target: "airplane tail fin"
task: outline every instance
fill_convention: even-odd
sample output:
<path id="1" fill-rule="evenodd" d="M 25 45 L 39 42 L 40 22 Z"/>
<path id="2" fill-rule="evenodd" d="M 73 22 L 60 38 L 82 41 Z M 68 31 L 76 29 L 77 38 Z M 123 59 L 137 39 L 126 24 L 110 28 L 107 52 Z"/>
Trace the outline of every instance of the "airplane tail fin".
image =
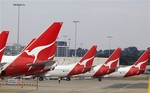
<path id="1" fill-rule="evenodd" d="M 131 64 L 131 67 L 127 73 L 126 73 L 124 77 L 126 77 L 136 75 L 143 74 L 145 72 L 146 66 L 148 62 L 149 52 L 150 54 L 149 50 L 146 50 L 140 57 L 132 66 Z"/>
<path id="2" fill-rule="evenodd" d="M 147 65 L 150 52 L 150 50 L 146 50 L 140 57 L 133 65 L 134 66 L 139 68 L 139 70 L 141 70 L 146 69 L 146 65 Z"/>
<path id="3" fill-rule="evenodd" d="M 9 33 L 9 31 L 2 31 L 0 34 L 0 63 L 2 58 L 2 57 L 4 53 L 4 51 L 8 37 Z"/>
<path id="4" fill-rule="evenodd" d="M 113 69 L 118 67 L 119 65 L 119 61 L 121 50 L 121 48 L 117 48 L 110 56 L 106 61 L 104 64 L 104 65 L 109 67 L 109 69 Z"/>
<path id="5" fill-rule="evenodd" d="M 50 27 L 37 38 L 30 44 L 28 46 L 15 60 L 16 61 L 21 61 L 19 60 L 24 61 L 22 60 L 27 61 L 31 63 L 40 62 L 45 60 L 49 60 L 47 59 L 49 58 L 51 53 L 50 51 L 53 51 L 53 46 L 55 43 L 57 37 L 62 25 L 62 22 L 54 22 Z"/>
<path id="6" fill-rule="evenodd" d="M 85 66 L 87 69 L 87 67 L 91 67 L 93 63 L 94 58 L 96 53 L 97 46 L 95 45 L 93 46 L 92 46 L 90 50 L 85 54 L 79 62 Z"/>

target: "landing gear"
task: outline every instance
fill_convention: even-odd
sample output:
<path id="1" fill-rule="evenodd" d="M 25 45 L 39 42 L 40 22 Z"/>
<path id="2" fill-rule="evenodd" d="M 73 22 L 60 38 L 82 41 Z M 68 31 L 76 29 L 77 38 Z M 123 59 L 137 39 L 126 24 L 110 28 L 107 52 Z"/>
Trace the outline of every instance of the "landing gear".
<path id="1" fill-rule="evenodd" d="M 99 76 L 98 81 L 102 81 L 102 77 L 100 77 Z"/>
<path id="2" fill-rule="evenodd" d="M 6 72 L 4 71 L 2 71 L 1 74 L 2 76 L 6 76 Z"/>
<path id="3" fill-rule="evenodd" d="M 18 76 L 17 78 L 16 76 L 16 79 L 20 79 L 22 78 Z"/>
<path id="4" fill-rule="evenodd" d="M 34 76 L 31 78 L 35 79 L 37 77 Z"/>
<path id="5" fill-rule="evenodd" d="M 66 81 L 70 81 L 71 80 L 70 77 L 67 77 Z"/>
<path id="6" fill-rule="evenodd" d="M 39 81 L 43 81 L 45 79 L 42 77 L 43 76 L 39 77 Z"/>

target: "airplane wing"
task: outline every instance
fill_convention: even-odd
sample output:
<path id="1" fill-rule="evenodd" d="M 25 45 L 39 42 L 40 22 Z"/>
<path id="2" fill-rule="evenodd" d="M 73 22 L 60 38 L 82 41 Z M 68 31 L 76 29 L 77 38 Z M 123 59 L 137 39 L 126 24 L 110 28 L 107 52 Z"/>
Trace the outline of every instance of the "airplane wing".
<path id="1" fill-rule="evenodd" d="M 36 62 L 32 64 L 26 64 L 29 66 L 51 66 L 55 63 L 57 62 L 53 60 L 47 60 L 49 61 L 41 62 L 37 62 L 36 64 Z"/>

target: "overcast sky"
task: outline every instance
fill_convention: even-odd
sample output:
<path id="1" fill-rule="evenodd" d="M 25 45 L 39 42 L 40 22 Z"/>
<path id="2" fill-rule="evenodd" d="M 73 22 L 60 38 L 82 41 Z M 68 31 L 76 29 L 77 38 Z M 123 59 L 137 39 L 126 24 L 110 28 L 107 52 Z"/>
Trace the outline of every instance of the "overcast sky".
<path id="1" fill-rule="evenodd" d="M 83 43 L 83 47 L 88 49 L 93 45 L 98 45 L 98 49 L 109 49 L 109 40 L 106 36 L 113 36 L 110 41 L 110 47 L 114 49 L 118 47 L 125 48 L 132 46 L 136 46 L 139 49 L 147 49 L 150 45 L 150 0 L 0 0 L 0 31 L 9 29 L 10 33 L 7 45 L 11 45 L 17 42 L 17 40 L 18 8 L 12 5 L 18 3 L 24 3 L 26 6 L 21 7 L 20 18 L 20 44 L 25 45 L 33 38 L 38 36 L 50 25 L 55 21 L 62 21 L 63 23 L 62 29 L 61 29 L 58 40 L 66 40 L 71 39 L 71 48 L 74 48 L 75 28 L 74 20 L 78 20 L 79 22 L 77 25 L 77 47 L 81 47 L 81 43 Z M 65 39 L 63 35 L 67 36 Z"/>

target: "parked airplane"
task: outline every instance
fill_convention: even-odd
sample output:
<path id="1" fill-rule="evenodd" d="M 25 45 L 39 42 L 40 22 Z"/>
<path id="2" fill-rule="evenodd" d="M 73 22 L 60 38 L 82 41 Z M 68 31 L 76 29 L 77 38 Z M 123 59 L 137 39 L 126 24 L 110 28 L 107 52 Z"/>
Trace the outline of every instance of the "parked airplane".
<path id="1" fill-rule="evenodd" d="M 81 74 L 75 76 L 77 77 L 87 77 L 98 78 L 99 81 L 101 81 L 103 76 L 107 74 L 109 74 L 113 72 L 115 72 L 115 71 L 119 65 L 119 60 L 120 56 L 121 48 L 117 48 L 106 61 L 107 62 L 105 62 L 102 64 L 98 65 L 94 67 L 92 67 L 94 68 L 90 70 L 92 71 L 86 72 L 85 74 Z"/>
<path id="2" fill-rule="evenodd" d="M 54 22 L 50 27 L 28 46 L 24 51 L 19 54 L 15 60 L 1 67 L 0 76 L 1 77 L 9 76 L 13 76 L 24 75 L 30 73 L 35 73 L 36 71 L 43 70 L 47 65 L 50 66 L 54 64 L 55 63 L 54 61 L 50 61 L 49 58 L 52 50 L 52 46 L 54 45 L 59 32 L 62 25 L 62 22 Z"/>
<path id="3" fill-rule="evenodd" d="M 149 51 L 150 50 L 146 50 L 142 55 L 134 64 L 130 66 L 122 67 L 118 68 L 116 72 L 109 74 L 108 77 L 126 77 L 133 76 L 137 75 L 142 74 L 145 72 L 147 63 L 148 63 Z"/>
<path id="4" fill-rule="evenodd" d="M 3 54 L 4 54 L 4 51 L 8 37 L 9 33 L 9 31 L 2 31 L 0 34 L 0 62 L 1 62 Z"/>
<path id="5" fill-rule="evenodd" d="M 53 69 L 57 64 L 56 62 L 54 65 L 46 67 L 44 69 L 36 71 L 37 72 L 32 73 L 28 72 L 30 73 L 26 73 L 24 78 L 32 78 L 39 77 L 39 80 L 42 81 L 43 79 L 44 78 L 39 76 L 42 76 L 40 75 L 47 72 L 48 71 L 53 70 Z M 14 56 L 5 56 L 4 54 L 3 59 L 4 60 L 6 61 L 1 63 L 6 64 L 13 61 L 18 55 Z M 54 60 L 54 56 L 56 52 L 57 46 L 57 44 L 55 44 L 52 46 L 52 50 L 49 58 L 47 59 L 50 60 Z M 32 45 L 32 43 L 35 39 L 34 37 L 29 43 L 22 51 L 23 52 L 31 43 Z"/>
<path id="6" fill-rule="evenodd" d="M 50 77 L 67 77 L 67 80 L 70 80 L 70 77 L 73 75 L 81 74 L 82 73 L 86 73 L 86 72 L 91 70 L 93 62 L 96 52 L 96 50 L 97 46 L 92 46 L 92 47 L 83 57 L 80 61 L 73 64 L 67 65 L 58 65 L 53 69 L 55 70 L 49 71 L 43 76 Z"/>

